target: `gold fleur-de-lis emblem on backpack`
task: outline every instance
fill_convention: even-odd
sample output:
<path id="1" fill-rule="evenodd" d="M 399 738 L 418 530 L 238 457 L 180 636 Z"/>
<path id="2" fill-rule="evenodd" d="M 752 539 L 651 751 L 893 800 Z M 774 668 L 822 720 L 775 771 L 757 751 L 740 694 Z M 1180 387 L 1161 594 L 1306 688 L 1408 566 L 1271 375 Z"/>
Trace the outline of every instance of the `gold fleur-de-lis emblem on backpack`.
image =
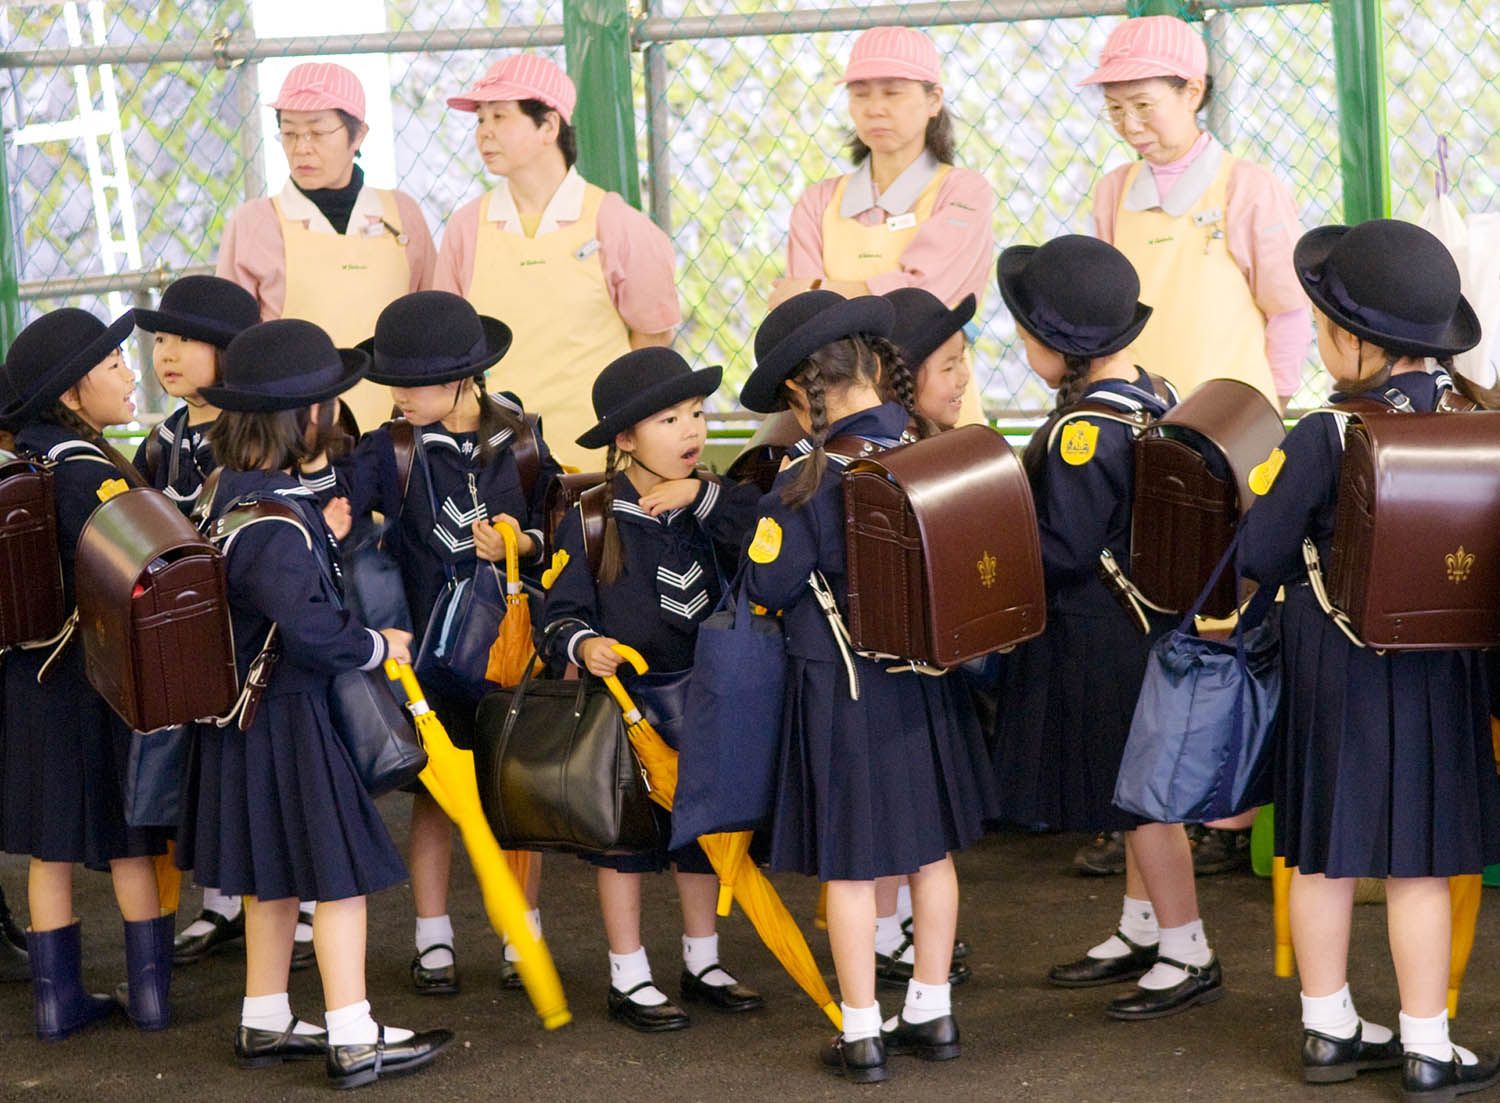
<path id="1" fill-rule="evenodd" d="M 995 584 L 997 571 L 997 559 L 986 550 L 976 564 L 982 585 L 986 588 L 991 588 Z"/>
<path id="2" fill-rule="evenodd" d="M 1461 544 L 1456 552 L 1446 554 L 1445 559 L 1448 580 L 1457 583 L 1466 581 L 1469 575 L 1475 559 L 1474 554 L 1466 552 Z"/>

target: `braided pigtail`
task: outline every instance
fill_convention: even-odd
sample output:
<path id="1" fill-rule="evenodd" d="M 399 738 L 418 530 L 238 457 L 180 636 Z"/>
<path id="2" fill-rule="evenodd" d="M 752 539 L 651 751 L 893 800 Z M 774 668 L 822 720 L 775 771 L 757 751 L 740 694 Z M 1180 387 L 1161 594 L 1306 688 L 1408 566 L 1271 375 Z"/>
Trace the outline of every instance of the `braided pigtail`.
<path id="1" fill-rule="evenodd" d="M 611 585 L 617 581 L 623 569 L 623 547 L 613 509 L 615 476 L 623 469 L 622 454 L 613 442 L 608 446 L 604 480 L 604 510 L 605 518 L 599 568 L 596 581 L 602 585 Z"/>
<path id="2" fill-rule="evenodd" d="M 917 385 L 912 366 L 907 364 L 899 348 L 883 338 L 868 338 L 867 343 L 878 359 L 881 370 L 879 374 L 885 385 L 882 389 L 888 399 L 896 401 L 907 411 L 915 425 L 919 439 L 926 439 L 939 431 L 935 423 L 917 410 Z"/>
<path id="3" fill-rule="evenodd" d="M 829 425 L 826 407 L 826 394 L 822 369 L 817 360 L 811 358 L 792 376 L 803 389 L 808 406 L 813 450 L 800 464 L 796 477 L 782 492 L 783 502 L 794 508 L 801 507 L 813 498 L 819 487 L 828 462 L 824 446 Z"/>
<path id="4" fill-rule="evenodd" d="M 1065 366 L 1064 374 L 1058 386 L 1055 409 L 1061 412 L 1070 409 L 1081 401 L 1087 385 L 1087 379 L 1092 362 L 1089 358 L 1066 354 L 1062 354 Z"/>

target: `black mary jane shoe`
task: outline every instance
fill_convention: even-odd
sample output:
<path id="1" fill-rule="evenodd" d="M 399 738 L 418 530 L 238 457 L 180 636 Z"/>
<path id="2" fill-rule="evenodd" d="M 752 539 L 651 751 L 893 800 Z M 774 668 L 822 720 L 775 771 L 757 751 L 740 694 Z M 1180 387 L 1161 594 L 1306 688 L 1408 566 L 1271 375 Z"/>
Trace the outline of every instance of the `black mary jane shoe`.
<path id="1" fill-rule="evenodd" d="M 886 1047 L 881 1037 L 875 1037 L 846 1042 L 841 1033 L 835 1036 L 828 1046 L 824 1047 L 820 1054 L 820 1059 L 823 1066 L 834 1074 L 855 1083 L 876 1083 L 889 1079 L 890 1073 L 886 1066 Z"/>
<path id="2" fill-rule="evenodd" d="M 1221 967 L 1216 956 L 1206 965 L 1201 967 L 1165 958 L 1158 957 L 1159 962 L 1179 969 L 1188 974 L 1182 982 L 1164 989 L 1145 989 L 1138 987 L 1134 993 L 1112 1001 L 1106 1008 L 1106 1014 L 1113 1019 L 1131 1021 L 1161 1018 L 1216 1001 L 1224 995 Z"/>
<path id="3" fill-rule="evenodd" d="M 222 946 L 234 941 L 242 940 L 244 935 L 244 915 L 243 908 L 235 918 L 229 919 L 212 910 L 203 910 L 195 921 L 206 921 L 212 925 L 210 930 L 198 935 L 189 936 L 185 933 L 177 935 L 173 941 L 172 964 L 177 967 L 195 964 Z"/>
<path id="4" fill-rule="evenodd" d="M 903 956 L 913 945 L 911 935 L 907 934 L 892 955 L 876 953 L 875 960 L 877 987 L 904 991 L 914 976 L 914 963 L 902 960 Z M 958 986 L 967 982 L 973 974 L 968 966 L 955 958 L 951 961 L 948 982 L 951 986 Z"/>
<path id="5" fill-rule="evenodd" d="M 454 950 L 451 945 L 439 943 L 427 947 L 416 954 L 411 963 L 410 970 L 413 985 L 418 994 L 434 996 L 439 995 L 456 995 L 460 989 L 456 964 L 456 960 L 446 965 L 437 967 L 427 967 L 423 962 L 424 956 L 435 950 L 447 950 L 451 956 Z"/>
<path id="6" fill-rule="evenodd" d="M 1053 966 L 1048 973 L 1048 982 L 1061 987 L 1076 988 L 1091 987 L 1138 979 L 1153 967 L 1159 958 L 1157 944 L 1146 945 L 1135 943 L 1118 930 L 1114 935 L 1130 948 L 1126 954 L 1108 958 L 1084 957 L 1072 962 Z"/>
<path id="7" fill-rule="evenodd" d="M 302 971 L 316 964 L 316 953 L 314 940 L 310 938 L 305 941 L 300 940 L 294 941 L 290 967 L 292 971 Z M 312 927 L 314 920 L 314 914 L 309 911 L 299 909 L 298 923 Z"/>
<path id="8" fill-rule="evenodd" d="M 890 1029 L 882 1028 L 882 1038 L 887 1054 L 895 1056 L 907 1055 L 930 1061 L 947 1061 L 959 1057 L 961 1052 L 959 1030 L 952 1013 L 918 1024 L 909 1023 L 898 1015 L 896 1027 Z"/>
<path id="9" fill-rule="evenodd" d="M 611 987 L 608 994 L 608 1016 L 642 1033 L 659 1033 L 686 1029 L 692 1021 L 682 1009 L 669 1001 L 653 1006 L 638 1003 L 631 998 L 635 993 L 654 986 L 652 981 L 646 981 L 623 993 Z"/>
<path id="10" fill-rule="evenodd" d="M 1362 1040 L 1362 1022 L 1350 1038 L 1342 1040 L 1304 1027 L 1301 1056 L 1304 1082 L 1315 1084 L 1344 1082 L 1353 1079 L 1361 1072 L 1395 1068 L 1402 1065 L 1403 1052 L 1399 1039 L 1394 1036 L 1385 1043 L 1373 1043 Z"/>
<path id="11" fill-rule="evenodd" d="M 524 982 L 515 963 L 510 961 L 502 956 L 498 975 L 500 988 L 510 990 L 519 990 L 524 988 Z"/>
<path id="12" fill-rule="evenodd" d="M 295 1033 L 299 1022 L 294 1017 L 288 1027 L 280 1032 L 242 1026 L 238 1028 L 234 1046 L 236 1062 L 240 1068 L 250 1069 L 266 1067 L 288 1061 L 306 1060 L 324 1057 L 327 1050 L 326 1033 L 312 1035 Z"/>
<path id="13" fill-rule="evenodd" d="M 331 1086 L 337 1089 L 353 1089 L 373 1083 L 379 1079 L 413 1072 L 429 1064 L 453 1039 L 453 1032 L 443 1029 L 421 1032 L 404 1041 L 386 1043 L 384 1025 L 378 1025 L 378 1039 L 374 1044 L 329 1045 L 326 1051 L 326 1070 Z"/>
<path id="14" fill-rule="evenodd" d="M 725 1013 L 740 1013 L 764 1008 L 765 1000 L 759 993 L 736 981 L 728 985 L 710 985 L 702 978 L 712 971 L 723 969 L 717 962 L 695 975 L 684 969 L 680 978 L 680 991 L 684 1002 L 701 1003 Z"/>
<path id="15" fill-rule="evenodd" d="M 1485 1090 L 1500 1081 L 1500 1063 L 1494 1058 L 1480 1057 L 1476 1064 L 1468 1065 L 1461 1063 L 1456 1054 L 1450 1061 L 1443 1061 L 1413 1053 L 1405 1053 L 1402 1068 L 1402 1083 L 1404 1103 L 1451 1103 L 1457 1096 Z"/>

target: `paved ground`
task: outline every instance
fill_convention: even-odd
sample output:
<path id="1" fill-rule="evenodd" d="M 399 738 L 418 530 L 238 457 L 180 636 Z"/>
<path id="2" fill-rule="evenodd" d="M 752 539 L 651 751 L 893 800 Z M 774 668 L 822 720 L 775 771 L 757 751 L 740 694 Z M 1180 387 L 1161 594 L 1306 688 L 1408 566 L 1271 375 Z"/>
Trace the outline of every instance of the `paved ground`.
<path id="1" fill-rule="evenodd" d="M 1308 1090 L 1297 1079 L 1297 987 L 1272 977 L 1269 884 L 1246 875 L 1208 879 L 1202 885 L 1204 912 L 1225 967 L 1230 994 L 1216 1005 L 1156 1023 L 1112 1023 L 1100 1011 L 1109 990 L 1061 991 L 1041 983 L 1048 963 L 1075 954 L 1107 933 L 1117 915 L 1121 881 L 1080 880 L 1065 871 L 1078 837 L 992 837 L 959 861 L 965 897 L 961 930 L 974 949 L 974 980 L 955 994 L 966 1049 L 960 1061 L 934 1066 L 899 1058 L 887 1086 L 857 1089 L 824 1076 L 814 1064 L 814 1052 L 832 1031 L 760 947 L 748 925 L 736 916 L 724 925 L 725 959 L 770 997 L 767 1011 L 737 1020 L 699 1012 L 692 1030 L 661 1037 L 638 1036 L 606 1020 L 604 952 L 589 871 L 576 859 L 549 859 L 544 902 L 546 929 L 576 1016 L 574 1025 L 553 1034 L 541 1030 L 522 995 L 494 988 L 498 943 L 483 926 L 478 893 L 465 873 L 454 880 L 464 992 L 447 1000 L 417 997 L 406 983 L 410 933 L 409 898 L 395 890 L 372 902 L 369 982 L 377 1017 L 399 1025 L 453 1027 L 460 1041 L 424 1075 L 367 1088 L 360 1098 L 548 1101 L 902 1098 L 908 1100 L 1134 1101 L 1304 1099 L 1332 1103 L 1399 1098 L 1399 1078 L 1384 1072 L 1344 1086 Z M 305 1065 L 245 1073 L 233 1067 L 230 1040 L 240 1006 L 241 962 L 233 951 L 177 974 L 172 995 L 176 1024 L 167 1034 L 143 1035 L 119 1021 L 57 1045 L 43 1046 L 31 1036 L 29 992 L 21 985 L 0 987 L 0 1100 L 190 1100 L 203 1103 L 330 1098 L 320 1067 Z M 1500 957 L 1488 936 L 1500 912 L 1493 898 L 1481 926 L 1456 1036 L 1476 1048 L 1500 1049 Z M 87 978 L 100 991 L 123 976 L 119 931 L 105 876 L 81 874 L 77 909 L 84 918 Z M 1356 917 L 1355 991 L 1365 1015 L 1391 1023 L 1397 1008 L 1380 907 L 1364 907 Z M 664 877 L 647 886 L 648 943 L 659 978 L 675 978 L 678 961 L 671 883 Z M 314 974 L 293 978 L 293 1009 L 316 1019 L 322 1005 Z M 816 887 L 798 878 L 778 880 L 794 912 L 811 915 Z M 0 878 L 13 900 L 24 895 L 24 862 L 0 857 Z M 384 807 L 397 832 L 405 811 L 396 795 Z M 826 939 L 814 936 L 815 951 L 827 963 Z M 899 1007 L 899 994 L 883 996 L 888 1013 Z"/>

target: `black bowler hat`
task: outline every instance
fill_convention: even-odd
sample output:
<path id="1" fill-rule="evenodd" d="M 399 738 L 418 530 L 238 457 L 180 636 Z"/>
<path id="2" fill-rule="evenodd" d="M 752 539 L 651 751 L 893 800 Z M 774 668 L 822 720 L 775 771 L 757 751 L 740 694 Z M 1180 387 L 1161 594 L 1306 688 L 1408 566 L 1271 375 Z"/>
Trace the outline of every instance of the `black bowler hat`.
<path id="1" fill-rule="evenodd" d="M 722 378 L 722 368 L 718 366 L 695 370 L 675 351 L 665 347 L 651 346 L 628 352 L 608 364 L 594 381 L 591 398 L 599 422 L 577 438 L 576 443 L 583 448 L 604 448 L 620 433 L 652 415 L 691 398 L 709 396 L 717 390 Z"/>
<path id="2" fill-rule="evenodd" d="M 900 349 L 907 366 L 914 372 L 941 346 L 973 318 L 977 304 L 976 296 L 971 293 L 950 310 L 932 293 L 922 288 L 906 287 L 889 292 L 884 296 L 895 307 L 895 325 L 891 339 Z"/>
<path id="3" fill-rule="evenodd" d="M 131 310 L 108 325 L 87 311 L 75 308 L 63 308 L 47 313 L 23 328 L 7 351 L 3 366 L 4 386 L 4 409 L 0 413 L 0 422 L 9 427 L 18 427 L 53 405 L 128 337 L 136 324 Z"/>
<path id="4" fill-rule="evenodd" d="M 1481 340 L 1481 326 L 1473 309 L 1461 293 L 1461 276 L 1449 251 L 1435 236 L 1418 226 L 1398 220 L 1379 219 L 1351 227 L 1339 225 L 1320 227 L 1305 234 L 1295 247 L 1293 261 L 1299 280 L 1314 305 L 1341 328 L 1394 354 L 1417 357 L 1448 357 L 1474 348 Z"/>
<path id="5" fill-rule="evenodd" d="M 1128 347 L 1142 331 L 1153 309 L 1139 301 L 1140 280 L 1129 260 L 1118 249 L 1098 239 L 1081 235 L 1062 235 L 1040 246 L 1012 246 L 1003 251 L 997 264 L 997 283 L 1003 299 L 1017 324 L 1055 352 L 1090 359 L 1111 355 Z"/>
<path id="6" fill-rule="evenodd" d="M 506 355 L 513 339 L 510 328 L 495 318 L 479 315 L 471 304 L 461 296 L 446 291 L 428 290 L 407 294 L 391 302 L 378 316 L 374 336 L 356 346 L 373 357 L 368 379 L 388 386 L 409 387 L 436 385 L 480 375 Z"/>
<path id="7" fill-rule="evenodd" d="M 847 299 L 833 291 L 818 288 L 795 295 L 771 311 L 754 334 L 755 367 L 741 390 L 740 401 L 749 410 L 768 414 L 784 407 L 786 401 L 779 393 L 780 386 L 810 355 L 837 340 L 863 334 L 889 339 L 895 324 L 895 308 L 882 296 L 868 295 Z"/>
<path id="8" fill-rule="evenodd" d="M 297 409 L 332 398 L 362 379 L 369 368 L 369 356 L 357 349 L 336 349 L 330 337 L 318 325 L 299 319 L 280 319 L 253 325 L 231 341 L 226 351 L 221 384 L 200 389 L 200 397 L 219 409 L 240 412 L 274 412 Z"/>
<path id="9" fill-rule="evenodd" d="M 239 333 L 260 321 L 259 305 L 253 295 L 235 283 L 215 276 L 195 275 L 178 279 L 166 289 L 156 310 L 139 309 L 135 311 L 136 324 L 148 333 L 167 333 L 208 343 L 222 349 Z"/>

